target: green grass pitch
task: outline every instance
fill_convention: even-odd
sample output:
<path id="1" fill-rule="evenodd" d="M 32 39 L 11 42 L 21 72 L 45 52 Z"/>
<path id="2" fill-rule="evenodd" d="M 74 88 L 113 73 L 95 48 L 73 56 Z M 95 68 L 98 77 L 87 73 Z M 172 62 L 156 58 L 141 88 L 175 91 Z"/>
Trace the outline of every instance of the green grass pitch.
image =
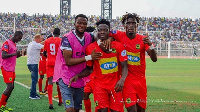
<path id="1" fill-rule="evenodd" d="M 148 93 L 147 109 L 145 110 L 148 112 L 200 112 L 200 60 L 190 59 L 160 59 L 155 63 L 151 62 L 151 61 L 148 57 L 146 60 L 147 67 L 146 68 L 146 74 Z M 12 108 L 15 110 L 12 112 L 64 112 L 64 106 L 58 106 L 56 101 L 53 101 L 55 110 L 48 110 L 48 98 L 44 96 L 39 100 L 32 100 L 28 99 L 30 90 L 20 85 L 15 83 L 15 88 L 8 102 L 7 106 Z M 30 73 L 27 68 L 26 63 L 26 57 L 21 57 L 17 59 L 16 74 L 16 81 L 24 84 L 30 87 L 31 81 Z M 5 88 L 5 85 L 1 76 L 0 77 L 0 96 Z M 53 95 L 56 95 L 56 84 L 54 84 Z M 45 80 L 43 80 L 43 85 L 45 84 Z M 92 106 L 94 110 L 94 105 L 92 105 Z M 91 97 L 92 99 L 92 94 Z"/>

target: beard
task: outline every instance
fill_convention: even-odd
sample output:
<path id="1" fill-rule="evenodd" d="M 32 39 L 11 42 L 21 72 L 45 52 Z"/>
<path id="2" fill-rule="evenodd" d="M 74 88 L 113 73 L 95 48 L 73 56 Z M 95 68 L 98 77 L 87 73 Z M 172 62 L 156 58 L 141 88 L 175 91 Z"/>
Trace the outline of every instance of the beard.
<path id="1" fill-rule="evenodd" d="M 128 33 L 129 35 L 133 35 L 135 33 Z"/>
<path id="2" fill-rule="evenodd" d="M 80 31 L 76 29 L 76 32 L 79 34 L 84 34 L 84 32 L 80 32 Z"/>

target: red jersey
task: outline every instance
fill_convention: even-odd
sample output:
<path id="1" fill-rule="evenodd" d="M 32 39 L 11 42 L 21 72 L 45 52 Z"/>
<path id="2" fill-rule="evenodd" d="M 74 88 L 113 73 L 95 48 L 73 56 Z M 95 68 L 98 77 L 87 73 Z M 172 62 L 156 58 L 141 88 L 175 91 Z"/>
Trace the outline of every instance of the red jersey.
<path id="1" fill-rule="evenodd" d="M 142 40 L 145 36 L 137 34 L 136 33 L 136 37 L 134 39 L 130 39 L 126 36 L 126 32 L 118 31 L 112 31 L 110 35 L 111 36 L 115 38 L 115 40 L 120 42 L 124 45 L 127 52 L 128 60 L 128 76 L 132 76 L 130 77 L 135 78 L 145 77 L 146 62 L 145 61 L 145 50 L 146 52 L 149 48 L 150 47 L 146 44 L 144 44 Z"/>
<path id="2" fill-rule="evenodd" d="M 59 45 L 61 42 L 61 38 L 57 37 L 51 37 L 46 40 L 45 41 L 44 46 L 44 50 L 47 51 L 47 58 L 46 65 L 49 66 L 54 66 L 55 64 L 56 57 Z"/>
<path id="3" fill-rule="evenodd" d="M 40 61 L 45 61 L 46 64 L 46 58 L 43 53 L 44 51 L 44 49 L 41 49 L 40 52 Z"/>
<path id="4" fill-rule="evenodd" d="M 112 51 L 111 53 L 107 53 L 103 52 L 101 48 L 98 46 L 97 42 L 95 42 L 89 45 L 86 49 L 86 54 L 89 55 L 90 55 L 93 50 L 96 49 L 96 52 L 101 52 L 102 54 L 102 55 L 99 60 L 87 61 L 87 66 L 92 66 L 93 64 L 93 72 L 95 85 L 96 85 L 102 88 L 109 89 L 113 89 L 115 86 L 120 77 L 119 73 L 118 72 L 119 66 L 120 62 L 126 61 L 127 59 L 126 51 L 124 47 L 121 43 L 114 41 L 111 44 Z"/>

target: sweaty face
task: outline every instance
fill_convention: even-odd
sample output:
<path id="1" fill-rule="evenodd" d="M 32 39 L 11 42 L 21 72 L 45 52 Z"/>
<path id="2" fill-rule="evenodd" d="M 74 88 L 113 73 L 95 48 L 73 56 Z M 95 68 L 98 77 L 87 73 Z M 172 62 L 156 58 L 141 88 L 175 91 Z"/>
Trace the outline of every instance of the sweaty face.
<path id="1" fill-rule="evenodd" d="M 109 27 L 109 26 L 105 24 L 100 24 L 97 28 L 97 34 L 99 39 L 102 40 L 106 40 L 107 39 L 109 35 L 109 30 L 110 32 Z"/>
<path id="2" fill-rule="evenodd" d="M 136 35 L 137 26 L 137 22 L 136 19 L 130 18 L 128 18 L 128 19 L 125 23 L 126 34 L 127 33 L 130 35 Z"/>
<path id="3" fill-rule="evenodd" d="M 80 34 L 83 34 L 85 31 L 87 27 L 87 19 L 82 17 L 78 17 L 76 20 L 75 25 L 74 23 L 76 30 L 76 32 Z"/>

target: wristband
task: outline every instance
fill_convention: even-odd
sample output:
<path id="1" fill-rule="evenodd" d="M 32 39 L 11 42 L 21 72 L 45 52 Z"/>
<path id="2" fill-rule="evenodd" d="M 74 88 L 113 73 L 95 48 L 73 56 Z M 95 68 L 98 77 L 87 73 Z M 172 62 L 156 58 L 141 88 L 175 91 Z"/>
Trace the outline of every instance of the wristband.
<path id="1" fill-rule="evenodd" d="M 102 43 L 100 39 L 97 41 L 98 46 Z"/>
<path id="2" fill-rule="evenodd" d="M 92 60 L 92 59 L 91 55 L 87 55 L 86 57 L 85 55 L 85 60 L 87 61 Z"/>
<path id="3" fill-rule="evenodd" d="M 153 43 L 150 47 L 150 49 L 154 49 L 155 47 L 154 48 Z"/>

